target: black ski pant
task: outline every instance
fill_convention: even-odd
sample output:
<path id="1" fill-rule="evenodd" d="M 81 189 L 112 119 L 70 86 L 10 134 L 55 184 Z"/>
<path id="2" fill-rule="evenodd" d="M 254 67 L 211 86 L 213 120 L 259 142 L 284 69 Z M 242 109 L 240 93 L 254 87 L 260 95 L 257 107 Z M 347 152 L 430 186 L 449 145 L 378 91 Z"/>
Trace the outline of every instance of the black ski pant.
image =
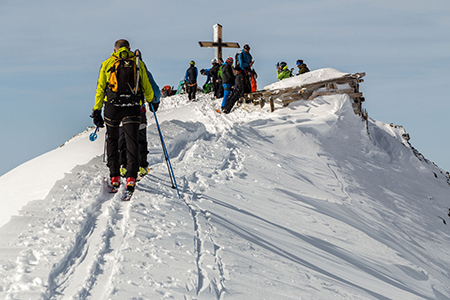
<path id="1" fill-rule="evenodd" d="M 121 122 L 125 136 L 127 159 L 127 172 L 126 177 L 132 177 L 136 179 L 139 167 L 139 152 L 138 139 L 140 120 L 140 106 L 135 106 L 121 107 L 106 103 L 104 114 L 107 131 L 107 165 L 110 171 L 110 177 L 120 176 L 119 144 L 120 128 Z"/>
<path id="2" fill-rule="evenodd" d="M 197 83 L 192 83 L 194 84 L 188 84 L 188 89 L 187 87 L 188 91 L 187 91 L 188 93 L 188 99 L 190 100 L 194 100 L 196 99 Z"/>
<path id="3" fill-rule="evenodd" d="M 217 78 L 212 78 L 213 88 L 215 98 L 220 98 L 218 97 L 219 93 L 219 83 Z"/>
<path id="4" fill-rule="evenodd" d="M 223 98 L 224 94 L 223 84 L 222 83 L 222 79 L 218 79 L 217 84 L 218 85 L 217 92 L 217 94 L 215 90 L 215 94 L 216 98 Z"/>
<path id="5" fill-rule="evenodd" d="M 145 123 L 141 123 L 140 127 L 144 126 L 144 128 L 140 129 L 138 138 L 139 158 L 139 166 L 146 169 L 149 165 L 147 159 L 149 151 L 148 152 L 147 132 L 147 128 Z M 120 165 L 123 165 L 127 170 L 127 154 L 126 147 L 125 134 L 123 129 L 121 126 L 120 130 L 119 143 L 119 151 Z"/>
<path id="6" fill-rule="evenodd" d="M 148 152 L 147 131 L 147 119 L 145 110 L 141 110 L 140 117 L 141 115 L 139 130 L 138 142 L 139 154 L 139 167 L 148 168 L 148 163 L 147 158 L 149 151 Z M 119 160 L 121 165 L 127 168 L 127 156 L 125 136 L 124 130 L 121 125 L 119 139 Z"/>
<path id="7" fill-rule="evenodd" d="M 244 89 L 243 93 L 251 93 L 251 73 L 250 69 L 244 69 Z"/>
<path id="8" fill-rule="evenodd" d="M 243 93 L 239 88 L 238 90 L 237 88 L 233 90 L 230 97 L 228 98 L 223 110 L 224 113 L 229 113 L 233 107 L 234 105 L 239 99 L 242 95 Z"/>
<path id="9" fill-rule="evenodd" d="M 216 79 L 213 81 L 214 91 L 214 96 L 217 98 L 215 99 L 223 98 L 223 92 L 222 79 Z"/>

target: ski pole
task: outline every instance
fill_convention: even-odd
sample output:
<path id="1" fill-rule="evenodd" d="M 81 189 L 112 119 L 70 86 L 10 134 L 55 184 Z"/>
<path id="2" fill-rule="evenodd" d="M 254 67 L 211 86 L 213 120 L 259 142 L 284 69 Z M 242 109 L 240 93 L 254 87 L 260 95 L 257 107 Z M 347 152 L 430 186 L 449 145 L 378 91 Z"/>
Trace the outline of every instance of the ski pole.
<path id="1" fill-rule="evenodd" d="M 168 170 L 172 185 L 173 190 L 175 187 L 173 176 L 173 174 L 170 168 L 168 156 L 164 147 L 163 141 L 160 133 L 160 138 L 163 149 L 164 154 L 166 163 Z"/>
<path id="2" fill-rule="evenodd" d="M 139 63 L 140 57 L 141 55 L 139 50 L 137 49 L 135 50 L 136 60 L 137 74 L 135 91 L 135 95 L 137 95 L 138 91 L 139 83 L 139 70 L 140 72 Z"/>
<path id="3" fill-rule="evenodd" d="M 173 172 L 170 167 L 169 162 L 168 156 L 164 141 L 163 142 L 162 134 L 160 129 L 159 124 L 156 117 L 156 114 L 152 105 L 150 104 L 151 107 L 154 114 L 154 115 L 158 130 L 160 139 L 164 154 L 168 170 L 172 185 L 172 188 L 175 188 Z"/>
<path id="4" fill-rule="evenodd" d="M 171 181 L 172 185 L 172 188 L 175 188 L 173 177 L 169 164 L 168 160 L 168 156 L 166 152 L 164 141 L 163 141 L 161 132 L 159 127 L 159 123 L 157 121 L 156 115 L 154 111 L 153 106 L 150 104 L 148 105 L 151 106 L 154 115 L 158 130 L 160 139 L 164 154 L 166 163 Z"/>
<path id="5" fill-rule="evenodd" d="M 178 196 L 181 199 L 178 188 L 170 161 L 167 151 L 160 128 L 156 115 L 156 113 L 153 107 L 150 102 L 150 104 L 154 115 L 156 125 L 157 125 L 158 130 L 161 142 L 165 157 L 167 165 L 169 170 L 169 174 L 171 178 L 172 184 L 172 188 L 176 188 Z"/>
<path id="6" fill-rule="evenodd" d="M 106 162 L 107 148 L 107 136 L 108 138 L 107 132 L 105 132 L 105 136 L 104 151 L 103 158 L 103 162 Z"/>
<path id="7" fill-rule="evenodd" d="M 95 130 L 93 134 L 92 132 L 89 136 L 90 141 L 92 141 L 92 142 L 96 140 L 97 138 L 97 132 L 99 128 L 100 123 L 100 121 L 97 125 Z"/>

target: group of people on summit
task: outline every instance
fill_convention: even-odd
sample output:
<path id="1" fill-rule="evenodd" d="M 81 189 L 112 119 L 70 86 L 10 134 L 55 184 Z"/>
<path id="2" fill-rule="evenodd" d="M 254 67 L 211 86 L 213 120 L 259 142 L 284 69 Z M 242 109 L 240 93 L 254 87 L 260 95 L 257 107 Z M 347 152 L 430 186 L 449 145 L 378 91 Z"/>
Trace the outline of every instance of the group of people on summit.
<path id="1" fill-rule="evenodd" d="M 120 184 L 120 177 L 126 177 L 126 190 L 133 192 L 136 184 L 136 180 L 148 173 L 146 123 L 146 108 L 145 103 L 149 103 L 149 107 L 155 114 L 159 106 L 161 94 L 166 92 L 164 88 L 160 90 L 153 77 L 142 60 L 142 56 L 138 49 L 132 53 L 128 40 L 120 39 L 114 43 L 114 51 L 109 58 L 102 63 L 97 84 L 95 103 L 91 116 L 95 125 L 102 128 L 106 123 L 107 135 L 106 141 L 107 157 L 107 164 L 110 174 L 110 183 L 116 192 Z M 234 105 L 244 93 L 256 92 L 257 88 L 256 79 L 257 75 L 253 67 L 254 61 L 250 52 L 250 47 L 247 43 L 241 51 L 236 54 L 235 58 L 229 57 L 224 61 L 220 58 L 211 60 L 212 67 L 208 69 L 203 69 L 199 72 L 207 77 L 203 90 L 211 85 L 216 99 L 223 98 L 220 112 L 229 113 Z M 188 98 L 191 102 L 196 99 L 198 71 L 193 60 L 191 61 L 184 78 Z M 285 61 L 277 64 L 277 78 L 281 80 L 292 76 L 293 69 L 289 70 Z M 299 70 L 299 75 L 310 71 L 302 60 L 298 60 L 296 64 Z"/>
<path id="2" fill-rule="evenodd" d="M 201 69 L 200 73 L 207 77 L 205 84 L 202 86 L 203 90 L 209 90 L 207 86 L 211 85 L 215 98 L 223 98 L 221 108 L 222 112 L 229 113 L 236 101 L 245 93 L 256 91 L 257 87 L 256 82 L 257 75 L 252 66 L 254 62 L 250 52 L 250 47 L 247 43 L 241 51 L 236 54 L 235 59 L 228 57 L 225 62 L 220 58 L 211 60 L 212 67 L 208 69 Z M 186 71 L 184 79 L 186 84 L 186 88 L 189 100 L 195 100 L 196 95 L 198 71 L 195 66 L 195 62 L 191 60 L 189 68 Z"/>
<path id="3" fill-rule="evenodd" d="M 201 88 L 206 92 L 210 91 L 209 85 L 211 85 L 215 98 L 223 98 L 221 105 L 221 112 L 229 113 L 236 102 L 244 93 L 256 92 L 257 88 L 257 83 L 256 81 L 257 75 L 256 71 L 252 68 L 254 61 L 250 52 L 250 47 L 247 43 L 241 51 L 236 54 L 235 59 L 228 57 L 224 63 L 222 59 L 214 59 L 211 61 L 212 67 L 208 69 L 201 69 L 200 74 L 207 76 L 206 82 Z M 184 78 L 189 101 L 197 99 L 196 98 L 198 70 L 195 66 L 195 62 L 191 60 L 189 68 L 186 71 Z M 293 70 L 288 69 L 286 62 L 277 63 L 277 78 L 280 80 L 293 76 Z M 298 75 L 305 73 L 310 71 L 305 63 L 299 59 L 296 63 L 299 70 Z"/>

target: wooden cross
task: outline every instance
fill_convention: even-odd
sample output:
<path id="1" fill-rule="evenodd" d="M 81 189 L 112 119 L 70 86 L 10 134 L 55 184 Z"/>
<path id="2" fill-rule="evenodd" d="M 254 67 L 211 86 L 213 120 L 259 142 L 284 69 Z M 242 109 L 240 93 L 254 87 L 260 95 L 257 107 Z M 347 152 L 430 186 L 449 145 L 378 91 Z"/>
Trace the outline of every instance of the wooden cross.
<path id="1" fill-rule="evenodd" d="M 235 42 L 222 42 L 222 27 L 220 24 L 216 24 L 213 26 L 214 32 L 214 41 L 212 42 L 199 42 L 199 46 L 204 47 L 215 48 L 215 58 L 218 59 L 222 59 L 222 48 L 240 48 L 239 44 Z"/>

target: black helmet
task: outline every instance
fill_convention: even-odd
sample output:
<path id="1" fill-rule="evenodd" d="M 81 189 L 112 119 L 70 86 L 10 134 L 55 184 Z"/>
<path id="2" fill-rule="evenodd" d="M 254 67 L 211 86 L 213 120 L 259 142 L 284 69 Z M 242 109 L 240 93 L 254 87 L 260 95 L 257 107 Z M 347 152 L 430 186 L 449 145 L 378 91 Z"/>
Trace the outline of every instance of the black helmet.
<path id="1" fill-rule="evenodd" d="M 280 64 L 281 68 L 283 68 L 288 65 L 287 64 L 286 62 L 281 62 Z"/>
<path id="2" fill-rule="evenodd" d="M 250 46 L 247 44 L 245 45 L 244 45 L 243 49 L 248 50 L 250 50 Z"/>

